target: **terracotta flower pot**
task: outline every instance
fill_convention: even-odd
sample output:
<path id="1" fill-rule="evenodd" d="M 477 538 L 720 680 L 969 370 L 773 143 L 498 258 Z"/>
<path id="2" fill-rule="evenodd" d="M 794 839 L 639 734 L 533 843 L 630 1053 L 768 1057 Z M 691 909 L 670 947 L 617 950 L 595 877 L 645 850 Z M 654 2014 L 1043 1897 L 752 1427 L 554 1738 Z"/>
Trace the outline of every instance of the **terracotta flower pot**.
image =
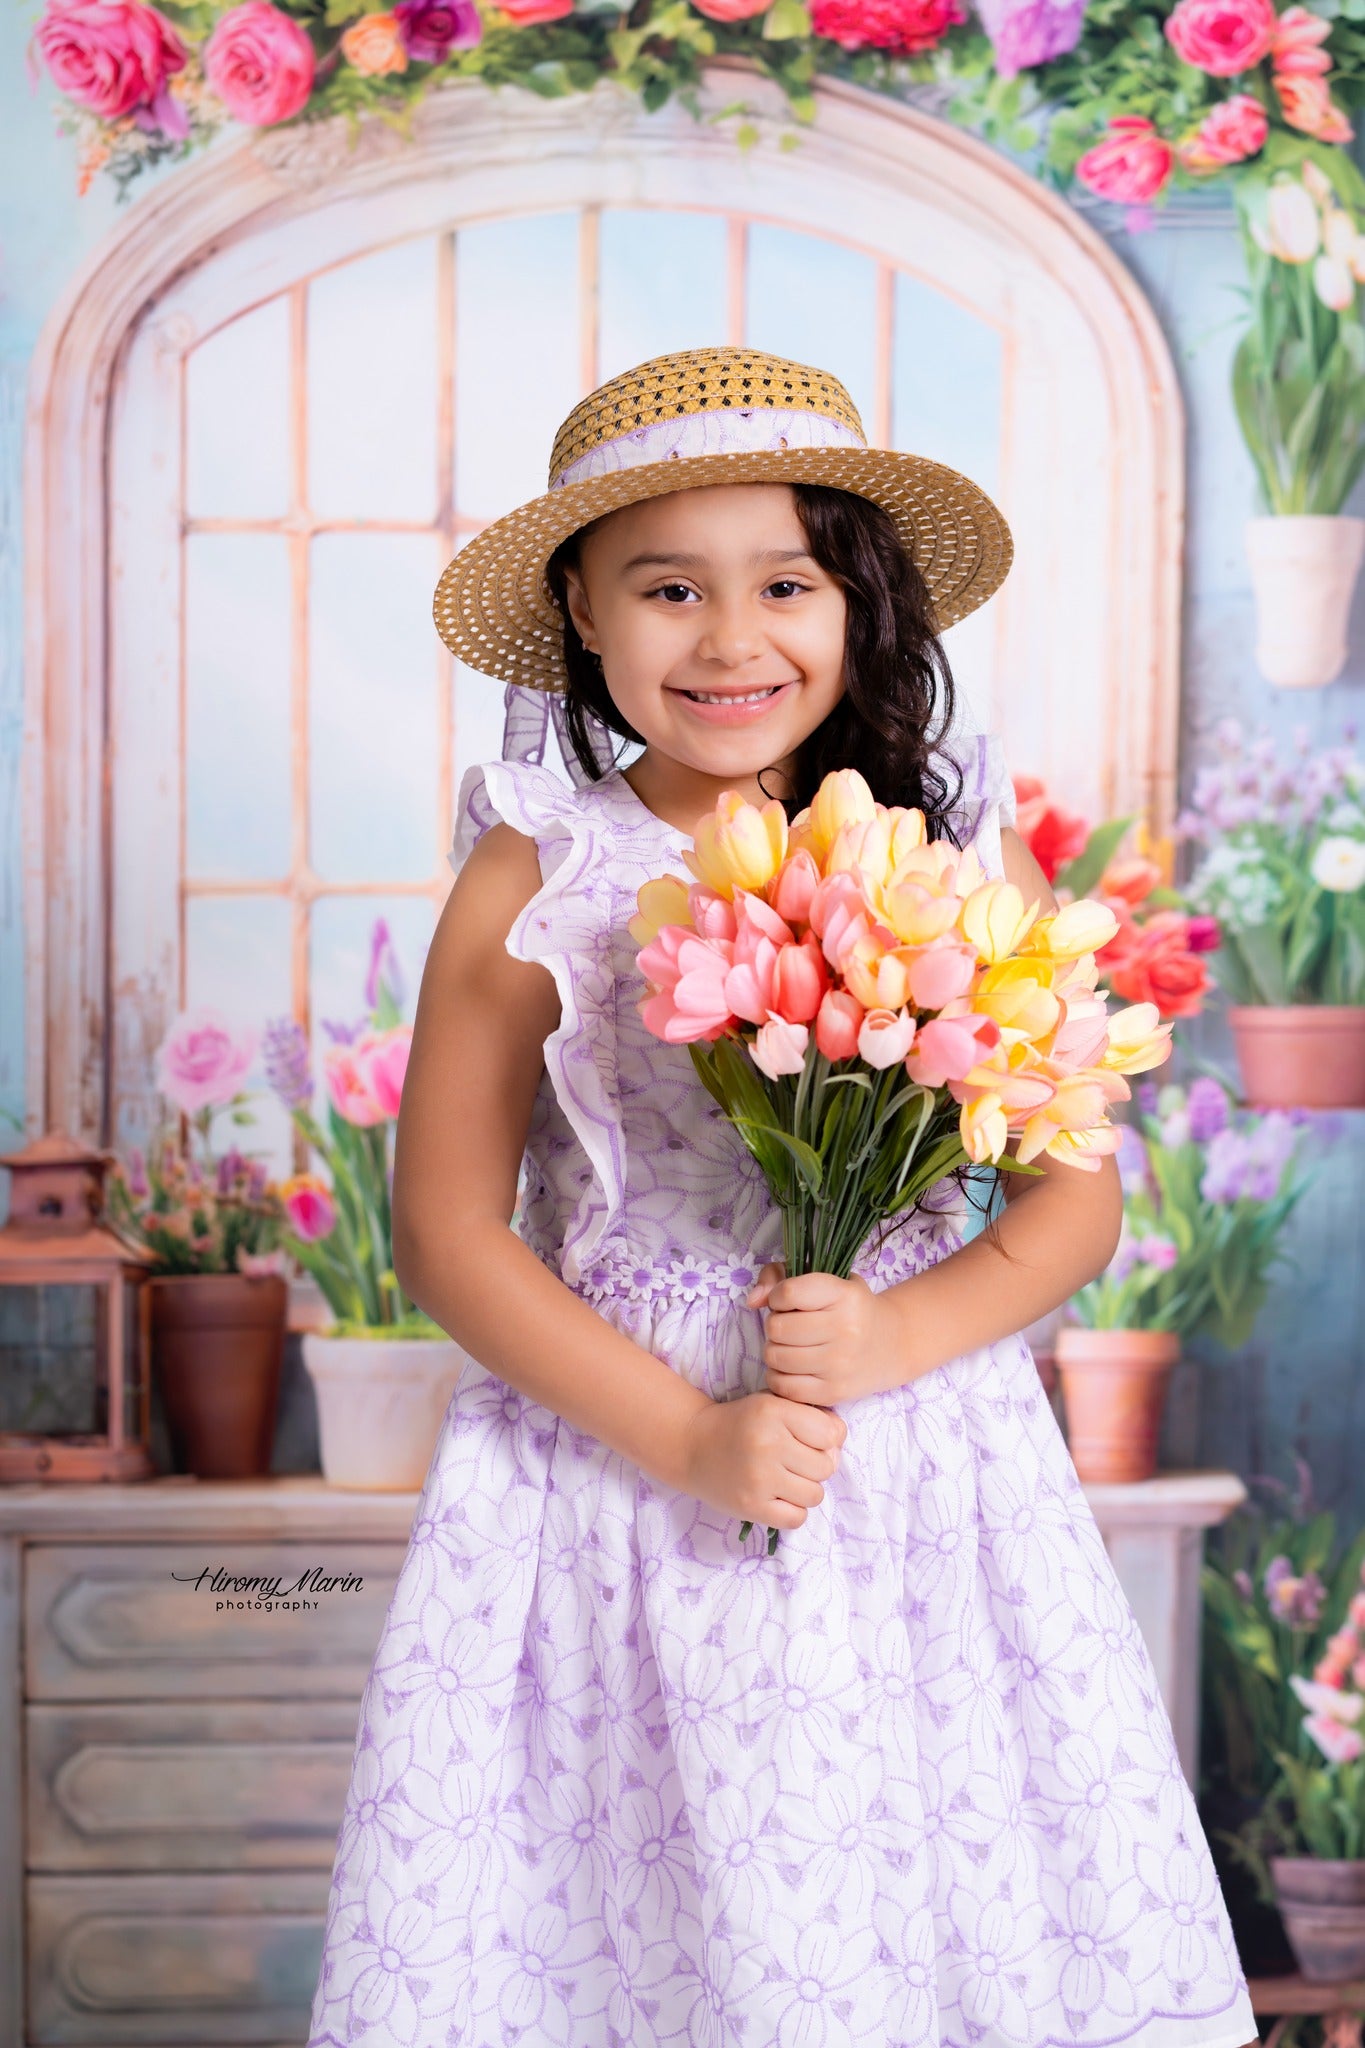
<path id="1" fill-rule="evenodd" d="M 260 1477 L 269 1471 L 273 1448 L 285 1334 L 287 1286 L 283 1277 L 225 1274 L 163 1277 L 152 1281 L 151 1316 L 153 1364 L 177 1466 L 201 1478 Z"/>
<path id="2" fill-rule="evenodd" d="M 1333 681 L 1344 667 L 1347 653 L 1347 626 L 1353 590 L 1365 549 L 1365 520 L 1343 515 L 1280 515 L 1250 519 L 1245 533 L 1257 616 L 1256 661 L 1269 682 L 1285 688 L 1319 688 Z"/>
<path id="3" fill-rule="evenodd" d="M 1301 1974 L 1308 1982 L 1332 1984 L 1365 1977 L 1365 1862 L 1293 1857 L 1272 1857 L 1269 1862 L 1278 1905 Z"/>
<path id="4" fill-rule="evenodd" d="M 415 1491 L 423 1485 L 442 1423 L 468 1354 L 450 1339 L 371 1339 L 363 1337 L 331 1337 L 310 1333 L 302 1339 L 303 1359 L 317 1397 L 321 1465 L 326 1482 L 340 1488 L 370 1491 Z"/>
<path id="5" fill-rule="evenodd" d="M 1228 1011 L 1247 1100 L 1256 1107 L 1325 1109 L 1365 1107 L 1365 1006 L 1304 1005 L 1283 1007 L 1233 1006 Z"/>
<path id="6" fill-rule="evenodd" d="M 1060 1331 L 1056 1344 L 1070 1452 L 1078 1477 L 1085 1483 L 1132 1483 L 1153 1477 L 1163 1410 L 1170 1374 L 1179 1357 L 1179 1337 L 1169 1332 L 1138 1330 L 1093 1330 L 1071 1326 Z"/>

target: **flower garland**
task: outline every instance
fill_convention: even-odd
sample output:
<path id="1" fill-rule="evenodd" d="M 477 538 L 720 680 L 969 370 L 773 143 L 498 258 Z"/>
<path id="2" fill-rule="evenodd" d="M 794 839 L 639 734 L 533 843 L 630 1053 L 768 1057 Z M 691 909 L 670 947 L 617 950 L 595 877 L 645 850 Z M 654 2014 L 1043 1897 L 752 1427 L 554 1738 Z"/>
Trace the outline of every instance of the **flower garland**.
<path id="1" fill-rule="evenodd" d="M 1278 11 L 1271 0 L 1178 0 L 1174 6 L 1099 0 L 977 0 L 973 19 L 958 0 L 619 0 L 398 0 L 385 10 L 359 0 L 170 0 L 48 0 L 33 37 L 30 63 L 44 65 L 66 101 L 65 124 L 79 140 L 81 190 L 103 171 L 123 190 L 151 163 L 184 156 L 230 120 L 258 128 L 375 110 L 398 122 L 424 93 L 449 78 L 475 76 L 557 98 L 611 77 L 653 110 L 675 96 L 695 109 L 702 64 L 713 55 L 740 55 L 781 86 L 798 122 L 813 119 L 816 76 L 839 76 L 894 95 L 931 84 L 946 94 L 952 116 L 1016 152 L 1035 153 L 1041 174 L 1134 209 L 1133 226 L 1173 187 L 1205 184 L 1252 162 L 1275 134 L 1339 146 L 1352 139 L 1351 114 L 1365 99 L 1365 0 L 1342 0 L 1332 15 L 1298 4 Z M 742 143 L 755 135 L 741 107 L 732 108 Z"/>

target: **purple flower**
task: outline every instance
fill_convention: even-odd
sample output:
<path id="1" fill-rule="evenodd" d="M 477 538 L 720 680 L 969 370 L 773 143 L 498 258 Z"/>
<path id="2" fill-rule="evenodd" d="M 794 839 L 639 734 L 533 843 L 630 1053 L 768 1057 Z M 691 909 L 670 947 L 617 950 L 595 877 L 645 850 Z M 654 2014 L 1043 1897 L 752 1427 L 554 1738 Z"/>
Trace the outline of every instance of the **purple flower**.
<path id="1" fill-rule="evenodd" d="M 1264 1589 L 1267 1602 L 1275 1618 L 1293 1628 L 1312 1628 L 1318 1624 L 1326 1594 L 1325 1586 L 1316 1572 L 1311 1570 L 1300 1576 L 1295 1574 L 1291 1561 L 1282 1554 L 1271 1560 L 1264 1575 Z"/>
<path id="2" fill-rule="evenodd" d="M 481 39 L 482 23 L 473 0 L 399 0 L 393 11 L 406 52 L 414 61 L 425 63 L 443 62 L 452 49 L 472 46 Z"/>
<path id="3" fill-rule="evenodd" d="M 401 1008 L 404 991 L 404 981 L 389 926 L 383 917 L 376 920 L 372 930 L 370 959 L 365 986 L 365 1002 L 371 1014 L 377 1009 L 381 986 L 386 987 L 395 1008 Z"/>
<path id="4" fill-rule="evenodd" d="M 1122 1189 L 1126 1196 L 1143 1192 L 1148 1186 L 1149 1177 L 1146 1146 L 1140 1133 L 1130 1125 L 1119 1125 L 1120 1145 L 1116 1156 Z"/>
<path id="5" fill-rule="evenodd" d="M 219 1197 L 229 1197 L 234 1193 L 237 1183 L 248 1173 L 248 1161 L 234 1144 L 218 1161 L 216 1186 Z"/>
<path id="6" fill-rule="evenodd" d="M 1197 1144 L 1207 1144 L 1229 1125 L 1229 1104 L 1226 1092 L 1219 1082 L 1208 1076 L 1199 1076 L 1192 1082 L 1188 1091 L 1187 1104 L 1191 1137 Z"/>
<path id="7" fill-rule="evenodd" d="M 130 1152 L 125 1171 L 125 1178 L 130 1194 L 137 1200 L 145 1199 L 150 1192 L 144 1153 L 141 1148 L 135 1147 Z"/>
<path id="8" fill-rule="evenodd" d="M 1250 1602 L 1253 1596 L 1254 1588 L 1249 1574 L 1244 1569 L 1237 1569 L 1232 1576 L 1232 1582 L 1235 1589 L 1243 1601 Z"/>
<path id="9" fill-rule="evenodd" d="M 262 1041 L 262 1055 L 268 1084 L 279 1100 L 290 1110 L 310 1104 L 314 1094 L 314 1083 L 306 1036 L 301 1026 L 292 1018 L 278 1018 L 267 1024 Z"/>
<path id="10" fill-rule="evenodd" d="M 1086 0 L 977 0 L 977 13 L 993 45 L 998 73 L 1006 79 L 1015 76 L 1020 70 L 1045 63 L 1072 50 L 1080 38 Z"/>
<path id="11" fill-rule="evenodd" d="M 366 1029 L 366 1022 L 362 1020 L 354 1024 L 348 1024 L 337 1021 L 321 1019 L 321 1027 L 335 1045 L 349 1045 L 354 1043 Z"/>
<path id="12" fill-rule="evenodd" d="M 1267 1203 L 1276 1195 L 1285 1167 L 1294 1149 L 1295 1133 L 1290 1118 L 1276 1111 L 1242 1132 L 1230 1127 L 1216 1134 L 1209 1144 L 1201 1187 L 1202 1198 L 1213 1203 L 1232 1203 L 1245 1199 Z"/>
<path id="13" fill-rule="evenodd" d="M 1153 1234 L 1138 1239 L 1137 1254 L 1141 1263 L 1160 1271 L 1171 1271 L 1177 1263 L 1179 1256 L 1178 1248 L 1173 1240 L 1161 1235 Z"/>

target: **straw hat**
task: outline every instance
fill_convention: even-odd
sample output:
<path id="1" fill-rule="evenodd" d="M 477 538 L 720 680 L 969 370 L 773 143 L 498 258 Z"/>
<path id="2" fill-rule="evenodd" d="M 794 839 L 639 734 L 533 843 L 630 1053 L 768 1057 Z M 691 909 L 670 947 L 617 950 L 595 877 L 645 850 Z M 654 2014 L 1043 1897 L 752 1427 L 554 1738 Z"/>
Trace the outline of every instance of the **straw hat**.
<path id="1" fill-rule="evenodd" d="M 646 499 L 701 485 L 749 482 L 803 482 L 842 488 L 879 504 L 890 514 L 926 582 L 940 632 L 988 600 L 1004 579 L 1013 556 L 1010 530 L 991 499 L 965 476 L 922 457 L 868 447 L 859 415 L 843 385 L 830 374 L 746 348 L 727 347 L 661 356 L 614 378 L 582 399 L 558 430 L 551 457 L 547 492 L 480 531 L 445 568 L 433 600 L 436 628 L 448 648 L 476 671 L 527 687 L 563 690 L 563 622 L 546 580 L 545 565 L 558 545 L 598 516 Z"/>

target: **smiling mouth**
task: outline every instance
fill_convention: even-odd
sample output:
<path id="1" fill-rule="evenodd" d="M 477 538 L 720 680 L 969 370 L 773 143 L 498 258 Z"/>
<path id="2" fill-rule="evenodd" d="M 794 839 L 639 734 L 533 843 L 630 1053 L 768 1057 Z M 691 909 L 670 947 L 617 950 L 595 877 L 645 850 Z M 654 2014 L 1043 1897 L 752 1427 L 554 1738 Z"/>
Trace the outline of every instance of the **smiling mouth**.
<path id="1" fill-rule="evenodd" d="M 731 692 L 715 693 L 687 690 L 680 692 L 694 702 L 721 704 L 732 704 L 754 703 L 772 696 L 789 686 L 785 683 L 745 693 Z"/>

